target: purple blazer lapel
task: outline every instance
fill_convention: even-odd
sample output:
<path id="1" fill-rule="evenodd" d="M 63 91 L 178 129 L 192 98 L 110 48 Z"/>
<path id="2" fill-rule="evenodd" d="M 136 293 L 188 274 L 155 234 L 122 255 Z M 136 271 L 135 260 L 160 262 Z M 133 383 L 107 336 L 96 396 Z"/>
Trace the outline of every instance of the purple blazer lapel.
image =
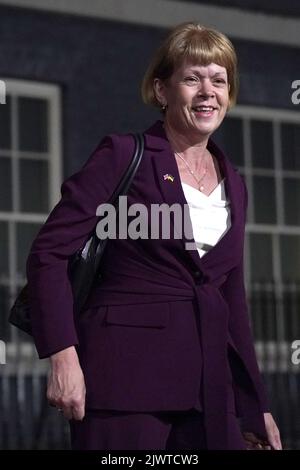
<path id="1" fill-rule="evenodd" d="M 181 236 L 178 241 L 185 250 L 186 243 L 195 246 L 195 249 L 186 251 L 192 259 L 197 267 L 201 267 L 201 260 L 198 254 L 192 232 L 192 226 L 189 212 L 185 211 L 186 216 L 184 221 L 184 208 L 188 207 L 181 184 L 180 176 L 175 158 L 160 120 L 145 133 L 146 145 L 147 149 L 152 150 L 153 166 L 161 193 L 163 202 L 171 206 L 174 204 L 179 204 L 181 208 L 181 212 L 182 216 L 179 220 L 174 217 L 174 222 L 169 225 L 176 230 L 173 231 Z"/>
<path id="2" fill-rule="evenodd" d="M 186 211 L 185 230 L 182 222 L 175 220 L 171 227 L 175 225 L 175 233 L 182 233 L 182 237 L 179 241 L 185 250 L 187 243 L 195 248 L 186 250 L 188 255 L 193 262 L 200 270 L 208 268 L 218 262 L 227 264 L 229 268 L 233 265 L 233 253 L 237 251 L 236 243 L 242 227 L 244 219 L 243 192 L 241 185 L 240 177 L 232 165 L 229 161 L 212 140 L 209 140 L 208 147 L 211 152 L 217 157 L 223 174 L 225 178 L 225 190 L 231 204 L 231 227 L 215 246 L 208 251 L 203 257 L 200 257 L 197 251 L 195 241 L 192 235 L 192 226 L 189 211 Z M 180 204 L 182 211 L 184 215 L 184 206 L 188 207 L 182 187 L 179 173 L 176 161 L 162 125 L 162 121 L 158 121 L 157 123 L 145 132 L 146 150 L 151 151 L 152 149 L 153 166 L 161 193 L 163 201 L 170 206 L 173 204 Z M 187 238 L 185 234 L 189 234 Z"/>
<path id="3" fill-rule="evenodd" d="M 214 263 L 216 259 L 226 262 L 227 267 L 233 266 L 238 263 L 241 252 L 243 248 L 245 221 L 244 189 L 241 177 L 229 160 L 212 140 L 209 138 L 208 146 L 209 150 L 217 157 L 222 173 L 225 178 L 224 182 L 226 195 L 230 203 L 231 219 L 231 226 L 225 234 L 214 247 L 209 250 L 202 259 L 205 265 L 208 265 L 212 259 Z M 235 253 L 238 257 L 232 257 Z"/>

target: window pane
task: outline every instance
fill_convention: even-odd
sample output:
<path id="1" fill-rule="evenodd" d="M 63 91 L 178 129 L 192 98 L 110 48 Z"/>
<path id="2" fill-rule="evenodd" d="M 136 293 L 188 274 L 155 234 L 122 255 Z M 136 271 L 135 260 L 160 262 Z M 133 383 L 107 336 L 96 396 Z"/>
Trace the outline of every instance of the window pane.
<path id="1" fill-rule="evenodd" d="M 26 262 L 29 252 L 32 243 L 38 232 L 41 225 L 40 224 L 26 223 L 16 223 L 17 241 L 17 270 L 19 275 L 23 275 L 25 278 L 26 268 Z"/>
<path id="2" fill-rule="evenodd" d="M 286 170 L 300 170 L 300 126 L 293 124 L 282 124 L 281 127 L 282 154 L 282 168 Z"/>
<path id="3" fill-rule="evenodd" d="M 1 221 L 0 222 L 0 276 L 8 276 L 8 226 L 7 222 Z"/>
<path id="4" fill-rule="evenodd" d="M 19 149 L 22 151 L 30 151 L 45 152 L 48 148 L 47 127 L 48 129 L 48 104 L 46 100 L 34 98 L 23 97 L 18 99 L 19 121 Z"/>
<path id="5" fill-rule="evenodd" d="M 9 96 L 6 96 L 6 104 L 1 104 L 0 107 L 0 149 L 10 149 L 11 147 L 11 100 Z"/>
<path id="6" fill-rule="evenodd" d="M 280 237 L 281 257 L 282 273 L 282 277 L 284 282 L 300 282 L 300 236 L 294 235 L 283 235 Z"/>
<path id="7" fill-rule="evenodd" d="M 300 179 L 286 178 L 283 180 L 284 196 L 284 215 L 285 223 L 289 225 L 300 225 Z"/>
<path id="8" fill-rule="evenodd" d="M 240 166 L 244 166 L 243 138 L 242 120 L 240 118 L 226 117 L 220 127 L 217 131 L 213 136 L 213 140 L 219 145 L 221 149 L 235 165 Z"/>
<path id="9" fill-rule="evenodd" d="M 274 178 L 270 177 L 260 176 L 253 176 L 254 200 L 255 223 L 276 224 L 276 218 L 277 220 L 276 211 L 275 184 Z"/>
<path id="10" fill-rule="evenodd" d="M 11 180 L 12 182 L 11 175 L 11 158 L 4 157 L 0 157 L 0 211 L 12 211 L 12 193 Z"/>
<path id="11" fill-rule="evenodd" d="M 252 282 L 271 282 L 273 279 L 273 269 L 272 246 L 272 236 L 267 234 L 262 234 L 250 233 L 250 249 L 251 271 L 251 278 Z"/>
<path id="12" fill-rule="evenodd" d="M 49 212 L 48 205 L 48 161 L 43 161 L 24 159 L 19 159 L 20 167 L 20 203 L 21 211 L 26 212 L 46 213 Z"/>
<path id="13" fill-rule="evenodd" d="M 251 133 L 252 155 L 252 161 L 254 167 L 263 168 L 274 168 L 274 160 L 273 137 L 273 130 L 272 123 L 267 121 L 253 120 L 251 123 Z"/>
<path id="14" fill-rule="evenodd" d="M 300 297 L 300 293 L 299 284 L 294 284 L 292 285 L 286 285 L 283 294 L 284 319 L 285 331 L 287 340 L 292 342 L 295 338 L 300 339 L 300 318 L 299 313 Z"/>

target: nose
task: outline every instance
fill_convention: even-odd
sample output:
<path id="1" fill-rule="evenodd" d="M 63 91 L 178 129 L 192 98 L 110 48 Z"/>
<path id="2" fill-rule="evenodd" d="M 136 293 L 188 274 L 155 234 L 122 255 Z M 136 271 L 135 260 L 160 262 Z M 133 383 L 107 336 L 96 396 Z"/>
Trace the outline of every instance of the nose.
<path id="1" fill-rule="evenodd" d="M 215 94 L 212 83 L 211 82 L 209 79 L 205 79 L 201 81 L 201 84 L 198 90 L 198 95 L 205 98 L 210 97 L 214 97 L 215 95 Z"/>

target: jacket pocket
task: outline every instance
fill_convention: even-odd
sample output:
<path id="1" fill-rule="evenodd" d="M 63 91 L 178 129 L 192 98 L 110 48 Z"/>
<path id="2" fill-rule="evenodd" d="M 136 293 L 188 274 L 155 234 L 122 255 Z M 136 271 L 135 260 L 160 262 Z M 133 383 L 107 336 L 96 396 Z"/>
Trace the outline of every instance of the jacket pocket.
<path id="1" fill-rule="evenodd" d="M 157 302 L 159 303 L 143 304 L 117 305 L 109 305 L 107 309 L 106 322 L 109 325 L 131 326 L 136 327 L 165 328 L 168 325 L 170 316 L 170 304 L 167 302 Z"/>

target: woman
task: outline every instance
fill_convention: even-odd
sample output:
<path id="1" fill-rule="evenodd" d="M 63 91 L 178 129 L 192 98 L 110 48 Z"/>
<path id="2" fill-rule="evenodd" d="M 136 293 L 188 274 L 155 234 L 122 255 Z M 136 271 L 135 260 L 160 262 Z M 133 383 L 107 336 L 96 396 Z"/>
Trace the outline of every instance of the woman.
<path id="1" fill-rule="evenodd" d="M 145 103 L 160 107 L 164 117 L 145 132 L 145 149 L 143 158 L 128 194 L 128 206 L 138 202 L 149 208 L 156 204 L 189 208 L 189 215 L 178 221 L 174 215 L 171 225 L 175 231 L 168 237 L 123 237 L 109 241 L 102 262 L 102 279 L 92 291 L 82 315 L 73 319 L 71 287 L 67 275 L 68 257 L 82 246 L 97 223 L 96 208 L 109 199 L 128 164 L 133 150 L 132 138 L 127 135 L 111 135 L 104 139 L 81 170 L 62 185 L 62 199 L 54 209 L 33 244 L 27 263 L 32 306 L 33 331 L 39 357 L 50 357 L 51 367 L 47 393 L 49 401 L 70 420 L 73 449 L 210 449 L 281 448 L 279 432 L 269 410 L 261 377 L 257 366 L 247 310 L 243 277 L 243 251 L 247 193 L 244 181 L 209 137 L 222 123 L 228 108 L 234 104 L 237 92 L 236 55 L 232 44 L 222 33 L 193 23 L 187 23 L 174 28 L 157 52 L 144 78 L 142 92 Z M 152 218 L 145 221 L 150 232 Z"/>

